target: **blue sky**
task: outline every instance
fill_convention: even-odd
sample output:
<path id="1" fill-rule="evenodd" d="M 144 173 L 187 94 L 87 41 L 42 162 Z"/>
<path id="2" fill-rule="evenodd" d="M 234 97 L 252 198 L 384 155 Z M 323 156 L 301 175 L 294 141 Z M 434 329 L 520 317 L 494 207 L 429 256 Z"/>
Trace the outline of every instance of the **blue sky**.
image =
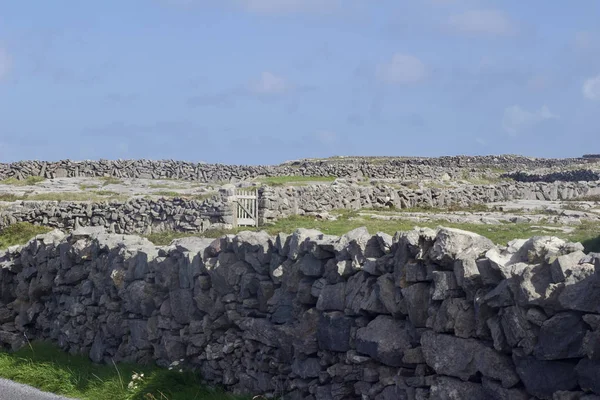
<path id="1" fill-rule="evenodd" d="M 59 160 L 150 158 L 229 163 L 270 164 L 298 158 L 340 155 L 391 155 L 520 154 L 544 157 L 568 157 L 600 151 L 600 2 L 593 0 L 564 1 L 530 0 L 483 1 L 473 0 L 131 0 L 76 1 L 72 0 L 0 0 L 0 163 L 22 159 Z"/>

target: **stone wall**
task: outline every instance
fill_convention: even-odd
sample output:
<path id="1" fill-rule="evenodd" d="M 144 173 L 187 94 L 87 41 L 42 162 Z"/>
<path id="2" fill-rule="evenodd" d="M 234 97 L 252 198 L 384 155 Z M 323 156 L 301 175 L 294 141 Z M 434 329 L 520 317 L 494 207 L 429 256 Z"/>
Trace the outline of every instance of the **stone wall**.
<path id="1" fill-rule="evenodd" d="M 480 399 L 597 399 L 600 394 L 600 299 L 597 288 L 600 283 L 600 258 L 582 253 L 582 246 L 547 237 L 512 241 L 507 248 L 499 248 L 481 236 L 453 229 L 417 230 L 392 236 L 357 229 L 341 237 L 326 236 L 316 231 L 299 230 L 289 236 L 247 232 L 214 240 L 185 238 L 159 249 L 143 238 L 76 231 L 66 237 L 59 230 L 40 236 L 22 248 L 14 247 L 0 255 L 0 343 L 15 349 L 25 344 L 25 338 L 52 340 L 66 351 L 84 353 L 97 362 L 123 361 L 156 362 L 163 367 L 180 360 L 185 368 L 196 368 L 209 383 L 224 385 L 228 390 L 294 400 L 371 399 L 465 400 Z"/>
<path id="2" fill-rule="evenodd" d="M 590 170 L 580 169 L 582 170 L 563 171 L 544 174 L 536 174 L 524 172 L 519 172 L 504 174 L 503 176 L 519 182 L 555 182 L 559 181 L 568 182 L 595 181 L 600 181 L 600 173 Z"/>
<path id="3" fill-rule="evenodd" d="M 23 161 L 12 163 L 0 163 L 0 180 L 12 177 L 20 180 L 30 176 L 42 176 L 47 178 L 68 177 L 91 177 L 106 176 L 155 179 L 168 178 L 206 182 L 235 182 L 263 176 L 306 176 L 367 177 L 379 179 L 438 179 L 443 176 L 447 175 L 454 179 L 460 179 L 466 176 L 479 176 L 483 172 L 472 170 L 476 168 L 485 168 L 504 169 L 509 171 L 532 168 L 551 167 L 561 167 L 592 160 L 586 159 L 537 159 L 518 156 L 458 156 L 454 157 L 424 158 L 380 158 L 376 159 L 361 157 L 339 158 L 323 160 L 302 160 L 274 166 L 248 166 L 198 163 L 168 160 L 119 160 L 79 161 L 63 160 L 54 162 L 38 161 Z"/>
<path id="4" fill-rule="evenodd" d="M 124 202 L 92 202 L 18 201 L 0 206 L 0 229 L 18 222 L 25 222 L 66 230 L 89 226 L 104 227 L 110 232 L 129 234 L 148 234 L 154 232 L 170 231 L 203 232 L 215 224 L 219 224 L 230 220 L 231 208 L 223 194 L 219 194 L 209 199 L 203 200 L 189 200 L 181 198 L 166 198 L 156 199 L 134 198 Z"/>
<path id="5" fill-rule="evenodd" d="M 336 209 L 356 209 L 378 207 L 406 208 L 419 206 L 424 207 L 445 207 L 453 205 L 464 206 L 493 202 L 525 199 L 532 200 L 567 200 L 590 195 L 600 195 L 600 182 L 582 182 L 528 183 L 507 182 L 494 185 L 466 185 L 458 187 L 412 189 L 407 187 L 403 188 L 382 185 L 378 186 L 367 186 L 343 184 L 302 186 L 296 187 L 269 187 L 261 189 L 259 209 L 262 223 L 293 215 L 314 213 Z"/>
<path id="6" fill-rule="evenodd" d="M 411 189 L 407 187 L 401 188 L 388 185 L 368 186 L 341 183 L 288 187 L 262 187 L 259 191 L 259 223 L 263 224 L 294 215 L 312 214 L 337 209 L 356 209 L 380 207 L 392 207 L 396 208 L 466 206 L 485 203 L 523 199 L 544 200 L 567 200 L 590 195 L 600 195 L 600 182 L 508 183 L 493 185 L 472 185 L 456 187 Z M 203 201 L 169 198 L 157 199 L 135 198 L 125 202 L 97 203 L 87 202 L 19 201 L 0 206 L 0 229 L 17 222 L 26 222 L 66 230 L 88 226 L 102 226 L 110 232 L 129 234 L 147 234 L 152 232 L 171 231 L 203 232 L 212 226 L 216 228 L 232 222 L 232 205 L 228 197 L 234 193 L 230 184 L 222 187 L 218 195 Z"/>

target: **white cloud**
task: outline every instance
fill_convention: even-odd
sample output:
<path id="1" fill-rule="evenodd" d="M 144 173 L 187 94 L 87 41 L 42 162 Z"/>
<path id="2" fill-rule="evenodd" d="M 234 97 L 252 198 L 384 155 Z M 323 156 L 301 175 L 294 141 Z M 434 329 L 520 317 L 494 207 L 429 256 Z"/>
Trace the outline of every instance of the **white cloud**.
<path id="1" fill-rule="evenodd" d="M 285 79 L 267 71 L 262 73 L 261 78 L 249 84 L 249 89 L 250 91 L 257 94 L 270 95 L 282 94 L 290 90 L 291 86 Z"/>
<path id="2" fill-rule="evenodd" d="M 11 59 L 7 52 L 4 49 L 0 48 L 0 80 L 4 78 L 8 73 L 11 67 Z"/>
<path id="3" fill-rule="evenodd" d="M 481 35 L 504 36 L 508 36 L 516 33 L 516 28 L 511 20 L 504 12 L 496 10 L 471 10 L 460 14 L 456 14 L 449 17 L 447 24 L 451 29 L 459 33 Z"/>
<path id="4" fill-rule="evenodd" d="M 338 9 L 341 6 L 342 0 L 236 0 L 237 3 L 247 10 L 253 12 L 263 14 L 283 14 L 304 12 L 313 13 L 319 13 L 326 12 Z"/>
<path id="5" fill-rule="evenodd" d="M 584 82 L 582 90 L 583 94 L 587 99 L 592 100 L 600 100 L 600 74 L 595 77 L 589 79 Z"/>
<path id="6" fill-rule="evenodd" d="M 338 136 L 335 132 L 327 131 L 319 131 L 315 133 L 315 138 L 319 144 L 324 145 L 331 145 L 335 144 L 338 140 Z"/>
<path id="7" fill-rule="evenodd" d="M 427 74 L 427 70 L 423 62 L 415 56 L 403 54 L 395 54 L 391 61 L 379 65 L 376 72 L 378 79 L 386 83 L 393 84 L 407 84 L 416 83 L 424 80 Z"/>
<path id="8" fill-rule="evenodd" d="M 545 104 L 539 111 L 529 111 L 524 109 L 517 105 L 513 105 L 505 109 L 502 123 L 503 129 L 512 136 L 516 136 L 521 132 L 526 130 L 537 124 L 547 120 L 556 119 L 560 117 L 552 113 Z"/>

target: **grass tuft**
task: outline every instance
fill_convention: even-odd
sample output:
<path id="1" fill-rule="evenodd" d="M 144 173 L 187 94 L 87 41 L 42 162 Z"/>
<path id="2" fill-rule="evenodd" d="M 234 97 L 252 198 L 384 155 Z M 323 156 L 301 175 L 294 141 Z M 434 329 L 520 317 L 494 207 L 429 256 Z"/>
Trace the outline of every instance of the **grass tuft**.
<path id="1" fill-rule="evenodd" d="M 80 190 L 84 191 L 88 189 L 96 189 L 100 188 L 100 186 L 96 184 L 80 184 L 79 187 Z"/>
<path id="2" fill-rule="evenodd" d="M 19 222 L 0 230 L 0 250 L 18 244 L 24 244 L 37 235 L 49 232 L 52 229 L 47 227 L 35 225 L 25 222 Z"/>
<path id="3" fill-rule="evenodd" d="M 2 180 L 0 183 L 1 184 L 16 186 L 27 186 L 34 185 L 41 182 L 45 180 L 45 178 L 40 176 L 30 176 L 22 180 L 19 180 L 13 177 Z"/>
<path id="4" fill-rule="evenodd" d="M 86 400 L 197 400 L 240 400 L 245 398 L 233 396 L 216 389 L 211 389 L 202 385 L 201 378 L 197 373 L 163 369 L 153 366 L 145 366 L 130 364 L 121 364 L 103 365 L 93 364 L 87 357 L 80 355 L 71 355 L 50 344 L 43 342 L 33 342 L 30 347 L 26 346 L 14 353 L 0 353 L 0 376 L 50 392 L 65 396 Z"/>
<path id="5" fill-rule="evenodd" d="M 18 196 L 12 193 L 1 193 L 0 196 L 0 201 L 14 202 L 15 201 L 22 199 L 22 196 Z"/>

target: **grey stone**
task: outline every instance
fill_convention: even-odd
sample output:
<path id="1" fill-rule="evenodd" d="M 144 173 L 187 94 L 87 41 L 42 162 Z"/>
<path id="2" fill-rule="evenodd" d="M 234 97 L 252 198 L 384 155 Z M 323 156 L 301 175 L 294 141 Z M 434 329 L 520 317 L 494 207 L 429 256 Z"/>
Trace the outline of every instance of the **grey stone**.
<path id="1" fill-rule="evenodd" d="M 415 327 L 426 327 L 428 315 L 428 310 L 430 299 L 430 286 L 425 283 L 418 283 L 402 289 L 402 295 L 406 301 L 409 319 Z"/>
<path id="2" fill-rule="evenodd" d="M 600 361 L 595 360 L 591 360 L 584 358 L 577 365 L 575 369 L 577 375 L 578 383 L 582 390 L 587 391 L 591 391 L 596 394 L 600 395 Z"/>
<path id="3" fill-rule="evenodd" d="M 321 370 L 319 359 L 315 358 L 308 358 L 304 360 L 295 359 L 292 365 L 292 372 L 303 379 L 314 378 L 318 377 Z"/>
<path id="4" fill-rule="evenodd" d="M 356 350 L 360 353 L 368 355 L 374 359 L 390 366 L 401 366 L 404 353 L 405 350 L 411 348 L 414 339 L 409 326 L 406 321 L 398 320 L 385 316 L 378 316 L 365 327 L 358 329 L 356 339 Z"/>
<path id="5" fill-rule="evenodd" d="M 323 261 L 317 258 L 311 254 L 306 254 L 297 262 L 299 271 L 306 276 L 311 277 L 319 277 L 323 275 L 324 269 L 324 265 Z"/>
<path id="6" fill-rule="evenodd" d="M 178 289 L 170 292 L 169 295 L 172 317 L 179 323 L 184 324 L 188 324 L 191 320 L 194 315 L 195 311 L 194 299 L 193 298 L 191 289 Z"/>
<path id="7" fill-rule="evenodd" d="M 483 399 L 488 398 L 487 394 L 481 384 L 466 382 L 449 377 L 441 376 L 437 376 L 431 388 L 431 394 L 428 400 L 462 400 Z"/>
<path id="8" fill-rule="evenodd" d="M 427 362 L 437 373 L 456 377 L 466 380 L 474 376 L 478 372 L 489 378 L 501 381 L 503 386 L 508 388 L 513 386 L 520 380 L 514 371 L 513 363 L 509 358 L 486 346 L 477 340 L 457 338 L 449 335 L 438 334 L 427 330 L 421 337 L 421 344 L 424 356 Z"/>
<path id="9" fill-rule="evenodd" d="M 538 343 L 534 351 L 534 355 L 541 360 L 552 360 L 574 358 L 584 356 L 583 343 L 583 339 L 586 333 L 586 328 L 582 320 L 578 315 L 570 313 L 559 313 L 544 322 L 541 327 Z"/>
<path id="10" fill-rule="evenodd" d="M 571 390 L 577 387 L 577 376 L 573 363 L 560 361 L 548 361 L 538 360 L 533 357 L 528 357 L 515 360 L 516 367 L 516 371 L 521 379 L 528 393 L 542 399 L 551 399 L 553 394 L 558 391 L 566 391 Z"/>
<path id="11" fill-rule="evenodd" d="M 434 282 L 433 287 L 432 300 L 443 300 L 450 297 L 460 297 L 462 291 L 458 285 L 454 273 L 449 271 L 433 271 L 433 280 Z"/>
<path id="12" fill-rule="evenodd" d="M 434 244 L 430 251 L 430 255 L 432 259 L 445 265 L 452 266 L 457 258 L 463 259 L 471 257 L 476 258 L 494 246 L 493 242 L 483 236 L 470 232 L 452 228 L 441 228 L 437 233 Z"/>
<path id="13" fill-rule="evenodd" d="M 345 306 L 345 302 L 346 284 L 343 282 L 337 284 L 324 286 L 324 287 L 319 296 L 316 305 L 317 309 L 323 311 L 343 311 Z"/>
<path id="14" fill-rule="evenodd" d="M 552 277 L 555 283 L 564 282 L 568 280 L 579 281 L 594 273 L 594 268 L 592 264 L 579 264 L 580 260 L 585 257 L 585 253 L 582 251 L 575 252 L 559 256 L 551 265 Z"/>
<path id="15" fill-rule="evenodd" d="M 321 314 L 318 324 L 317 338 L 320 349 L 338 352 L 347 352 L 350 348 L 350 339 L 351 329 L 353 325 L 353 319 L 345 316 L 342 312 L 331 312 Z"/>

